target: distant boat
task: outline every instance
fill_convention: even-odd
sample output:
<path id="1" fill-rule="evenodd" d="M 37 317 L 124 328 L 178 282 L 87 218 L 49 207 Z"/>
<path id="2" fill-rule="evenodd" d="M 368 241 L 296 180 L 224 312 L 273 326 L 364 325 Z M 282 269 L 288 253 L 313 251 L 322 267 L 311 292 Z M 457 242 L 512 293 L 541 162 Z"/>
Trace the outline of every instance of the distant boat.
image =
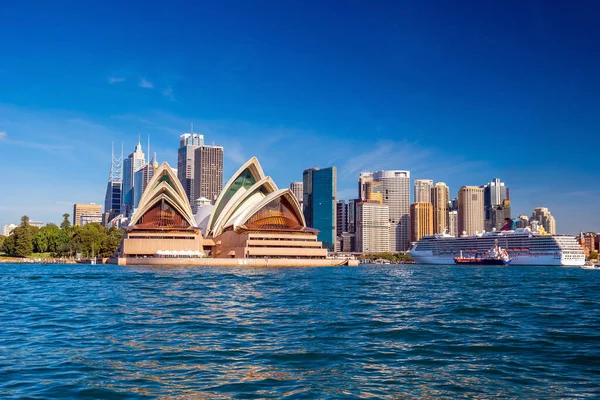
<path id="1" fill-rule="evenodd" d="M 475 256 L 463 257 L 462 250 L 460 257 L 453 258 L 456 265 L 501 265 L 508 266 L 512 261 L 507 252 L 498 245 L 497 239 L 495 242 L 495 246 L 487 252 L 487 255 L 480 257 L 476 255 Z"/>
<path id="2" fill-rule="evenodd" d="M 600 270 L 600 265 L 597 265 L 589 261 L 587 261 L 584 265 L 580 266 L 580 268 L 585 269 L 596 270 Z"/>

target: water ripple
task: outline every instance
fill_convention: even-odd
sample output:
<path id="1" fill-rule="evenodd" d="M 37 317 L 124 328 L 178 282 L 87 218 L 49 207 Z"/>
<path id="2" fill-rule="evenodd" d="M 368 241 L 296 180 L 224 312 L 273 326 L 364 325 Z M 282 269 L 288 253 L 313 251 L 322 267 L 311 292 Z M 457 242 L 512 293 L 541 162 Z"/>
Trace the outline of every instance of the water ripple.
<path id="1" fill-rule="evenodd" d="M 70 265 L 0 265 L 0 398 L 214 399 L 223 398 L 428 398 L 599 398 L 600 362 L 600 272 L 551 267 L 475 268 L 471 267 L 373 266 L 354 268 L 267 269 L 253 268 L 158 268 Z"/>

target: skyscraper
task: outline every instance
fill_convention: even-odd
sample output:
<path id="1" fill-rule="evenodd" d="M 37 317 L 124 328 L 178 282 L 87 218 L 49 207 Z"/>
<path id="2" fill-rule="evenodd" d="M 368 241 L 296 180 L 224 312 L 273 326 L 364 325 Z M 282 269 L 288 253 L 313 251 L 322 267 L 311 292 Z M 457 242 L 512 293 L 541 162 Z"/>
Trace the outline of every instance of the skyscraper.
<path id="1" fill-rule="evenodd" d="M 415 242 L 419 240 L 424 236 L 433 234 L 433 208 L 430 202 L 420 202 L 411 204 L 410 210 L 411 230 L 411 241 Z"/>
<path id="2" fill-rule="evenodd" d="M 303 171 L 303 210 L 307 226 L 320 230 L 319 231 L 318 239 L 323 243 L 323 247 L 333 251 L 335 246 L 336 236 L 336 185 L 337 175 L 335 167 L 326 168 L 324 169 L 314 168 Z"/>
<path id="3" fill-rule="evenodd" d="M 442 233 L 445 229 L 448 230 L 448 215 L 449 193 L 449 187 L 443 182 L 438 182 L 433 187 L 431 191 L 431 196 L 433 211 L 433 229 L 435 234 Z"/>
<path id="4" fill-rule="evenodd" d="M 457 237 L 459 236 L 458 225 L 458 211 L 454 210 L 455 211 L 449 211 L 448 216 L 448 234 Z"/>
<path id="5" fill-rule="evenodd" d="M 484 228 L 489 231 L 493 228 L 492 217 L 492 212 L 493 208 L 503 204 L 504 200 L 510 200 L 508 187 L 498 178 L 494 178 L 490 183 L 482 186 L 484 193 L 485 224 Z"/>
<path id="6" fill-rule="evenodd" d="M 133 210 L 134 198 L 133 188 L 134 186 L 134 173 L 145 164 L 145 158 L 140 141 L 138 139 L 138 143 L 132 153 L 127 158 L 123 160 L 123 179 L 122 190 L 121 213 L 127 217 L 131 216 Z"/>
<path id="7" fill-rule="evenodd" d="M 547 207 L 539 207 L 534 209 L 531 219 L 531 221 L 538 221 L 539 225 L 543 226 L 545 231 L 550 234 L 556 234 L 556 223 L 555 219 L 551 214 Z"/>
<path id="8" fill-rule="evenodd" d="M 111 167 L 105 196 L 104 211 L 107 221 L 119 215 L 121 211 L 121 207 L 123 163 L 123 154 L 121 149 L 121 156 L 115 156 L 114 149 L 114 145 L 113 145 L 111 157 Z"/>
<path id="9" fill-rule="evenodd" d="M 494 229 L 499 230 L 506 224 L 506 218 L 511 218 L 511 209 L 509 200 L 504 200 L 502 204 L 500 205 L 493 206 L 490 213 L 491 219 L 489 225 L 490 230 Z"/>
<path id="10" fill-rule="evenodd" d="M 403 170 L 385 170 L 374 172 L 373 177 L 374 181 L 381 182 L 382 186 L 381 192 L 383 199 L 383 203 L 389 207 L 390 229 L 390 251 L 394 252 L 405 251 L 409 249 L 410 245 L 410 177 L 410 172 Z"/>
<path id="11" fill-rule="evenodd" d="M 478 232 L 482 232 L 484 229 L 484 201 L 483 197 L 484 189 L 476 186 L 464 186 L 460 188 L 458 196 L 458 224 L 459 236 L 464 232 L 468 235 L 472 235 Z"/>
<path id="12" fill-rule="evenodd" d="M 193 190 L 194 201 L 190 204 L 193 204 L 193 211 L 197 212 L 195 205 L 195 200 L 204 197 L 214 202 L 219 195 L 223 187 L 223 146 L 203 145 L 195 149 L 194 161 Z"/>
<path id="13" fill-rule="evenodd" d="M 347 232 L 352 233 L 352 234 L 356 233 L 356 206 L 359 201 L 356 199 L 350 199 L 352 200 L 348 200 L 348 223 Z"/>
<path id="14" fill-rule="evenodd" d="M 390 222 L 389 207 L 376 201 L 364 201 L 356 203 L 356 222 L 355 251 L 365 253 L 380 253 L 390 251 Z"/>
<path id="15" fill-rule="evenodd" d="M 180 146 L 178 150 L 177 176 L 184 188 L 190 204 L 194 204 L 194 200 L 200 196 L 194 196 L 195 153 L 195 150 L 199 147 L 204 145 L 204 136 L 196 133 L 185 133 L 180 136 Z"/>
<path id="16" fill-rule="evenodd" d="M 361 172 L 358 179 L 358 201 L 368 201 L 368 194 L 370 190 L 369 183 L 373 182 L 373 173 L 369 172 Z"/>
<path id="17" fill-rule="evenodd" d="M 339 238 L 343 232 L 348 232 L 348 204 L 346 204 L 345 200 L 338 200 L 336 204 L 336 232 Z"/>
<path id="18" fill-rule="evenodd" d="M 300 204 L 301 206 L 303 202 L 303 182 L 293 182 L 290 184 L 290 188 L 296 198 Z"/>
<path id="19" fill-rule="evenodd" d="M 427 202 L 432 203 L 431 193 L 433 185 L 433 181 L 426 179 L 414 179 L 414 203 Z"/>

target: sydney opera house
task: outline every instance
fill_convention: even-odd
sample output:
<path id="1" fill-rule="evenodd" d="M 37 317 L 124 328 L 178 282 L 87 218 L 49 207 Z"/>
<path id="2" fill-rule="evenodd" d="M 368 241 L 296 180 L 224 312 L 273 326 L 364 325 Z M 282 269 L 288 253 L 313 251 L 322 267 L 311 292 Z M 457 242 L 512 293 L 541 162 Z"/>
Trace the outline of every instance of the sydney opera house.
<path id="1" fill-rule="evenodd" d="M 328 259 L 327 251 L 317 239 L 318 230 L 307 227 L 300 205 L 290 189 L 279 189 L 270 177 L 265 175 L 257 159 L 253 157 L 243 165 L 226 184 L 214 204 L 205 203 L 194 215 L 182 185 L 169 165 L 165 162 L 158 168 L 143 194 L 138 207 L 125 227 L 126 233 L 119 251 L 117 262 L 122 265 L 216 265 L 284 266 L 339 265 L 347 264 L 348 260 Z"/>

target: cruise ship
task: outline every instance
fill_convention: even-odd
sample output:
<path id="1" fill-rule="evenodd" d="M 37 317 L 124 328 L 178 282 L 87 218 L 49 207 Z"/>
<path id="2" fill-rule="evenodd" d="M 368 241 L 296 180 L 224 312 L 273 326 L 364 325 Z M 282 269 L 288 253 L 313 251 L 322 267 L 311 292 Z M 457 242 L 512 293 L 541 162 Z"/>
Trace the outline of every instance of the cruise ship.
<path id="1" fill-rule="evenodd" d="M 462 255 L 472 255 L 485 253 L 497 243 L 508 252 L 509 256 L 512 260 L 511 265 L 570 266 L 582 266 L 585 262 L 585 257 L 582 247 L 573 236 L 563 235 L 549 235 L 542 232 L 537 232 L 527 228 L 511 231 L 496 231 L 477 234 L 470 236 L 455 237 L 445 233 L 422 237 L 418 242 L 413 243 L 409 253 L 417 264 L 440 264 L 453 265 L 455 257 Z"/>

